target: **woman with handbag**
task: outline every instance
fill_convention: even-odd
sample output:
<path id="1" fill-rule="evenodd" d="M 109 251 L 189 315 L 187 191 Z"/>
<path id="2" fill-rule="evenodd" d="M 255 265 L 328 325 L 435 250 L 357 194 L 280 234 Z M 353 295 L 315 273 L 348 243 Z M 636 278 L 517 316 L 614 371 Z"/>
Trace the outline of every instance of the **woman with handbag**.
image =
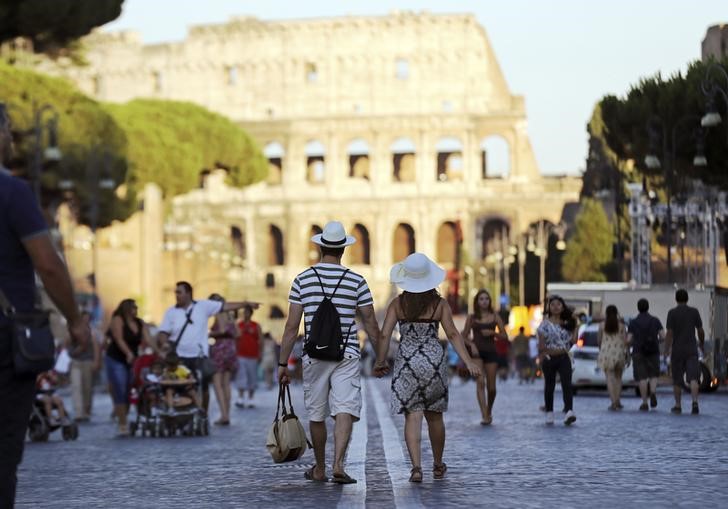
<path id="1" fill-rule="evenodd" d="M 606 315 L 605 320 L 599 327 L 597 342 L 599 347 L 599 352 L 597 362 L 606 375 L 607 387 L 611 402 L 608 408 L 612 412 L 623 408 L 620 399 L 622 388 L 622 374 L 628 358 L 628 340 L 626 332 L 616 306 L 610 304 L 606 309 Z"/>
<path id="2" fill-rule="evenodd" d="M 127 422 L 128 408 L 128 398 L 132 380 L 131 369 L 140 347 L 144 348 L 148 346 L 155 348 L 151 341 L 147 324 L 137 316 L 138 309 L 134 299 L 123 299 L 114 312 L 108 332 L 111 340 L 105 355 L 105 364 L 114 406 L 114 412 L 118 421 L 118 431 L 120 436 L 128 436 L 129 432 Z"/>
<path id="3" fill-rule="evenodd" d="M 215 315 L 215 319 L 209 335 L 216 341 L 210 347 L 210 357 L 216 369 L 212 379 L 214 389 L 221 415 L 214 425 L 230 425 L 231 382 L 237 371 L 238 366 L 236 350 L 236 343 L 237 329 L 234 311 L 223 311 Z M 212 294 L 208 299 L 223 302 L 224 298 L 218 294 Z"/>

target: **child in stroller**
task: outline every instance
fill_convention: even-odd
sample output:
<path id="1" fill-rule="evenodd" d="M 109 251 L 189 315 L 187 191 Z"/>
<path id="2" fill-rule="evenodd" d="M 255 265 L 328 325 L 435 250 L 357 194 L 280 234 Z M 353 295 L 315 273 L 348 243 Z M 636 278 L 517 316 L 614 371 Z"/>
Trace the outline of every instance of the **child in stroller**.
<path id="1" fill-rule="evenodd" d="M 51 370 L 39 374 L 36 380 L 36 399 L 30 417 L 28 434 L 31 441 L 47 441 L 50 433 L 61 427 L 63 440 L 75 440 L 78 436 L 78 426 L 69 419 L 62 399 L 55 394 L 58 381 L 55 371 Z M 53 414 L 56 409 L 56 415 Z"/>
<path id="2" fill-rule="evenodd" d="M 133 437 L 137 431 L 143 436 L 158 436 L 160 427 L 158 416 L 162 409 L 162 391 L 160 383 L 162 379 L 164 364 L 150 349 L 135 360 L 133 367 L 132 403 L 136 402 L 136 419 L 130 423 L 129 431 Z"/>
<path id="3" fill-rule="evenodd" d="M 209 430 L 208 421 L 202 410 L 199 394 L 196 388 L 197 380 L 189 369 L 180 363 L 178 355 L 174 352 L 169 352 L 165 359 L 165 366 L 160 383 L 161 387 L 164 392 L 165 411 L 161 415 L 163 422 L 163 433 L 171 437 L 179 430 L 186 435 L 207 435 Z"/>

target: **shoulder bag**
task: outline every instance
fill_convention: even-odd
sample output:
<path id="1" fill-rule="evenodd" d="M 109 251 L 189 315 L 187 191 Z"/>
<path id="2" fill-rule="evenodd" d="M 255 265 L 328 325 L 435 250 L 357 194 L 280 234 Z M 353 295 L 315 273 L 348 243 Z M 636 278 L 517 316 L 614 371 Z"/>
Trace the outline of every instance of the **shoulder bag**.
<path id="1" fill-rule="evenodd" d="M 55 341 L 50 326 L 49 313 L 45 311 L 36 311 L 25 313 L 17 312 L 2 290 L 0 290 L 0 310 L 11 322 L 10 326 L 12 347 L 12 360 L 15 374 L 20 376 L 35 375 L 53 368 L 55 361 Z"/>
<path id="2" fill-rule="evenodd" d="M 266 448 L 271 455 L 275 463 L 280 463 L 298 460 L 305 452 L 307 447 L 312 447 L 306 436 L 305 430 L 293 410 L 289 385 L 280 384 L 277 409 L 275 418 L 269 430 L 266 442 Z M 286 406 L 286 395 L 288 399 L 288 410 Z"/>

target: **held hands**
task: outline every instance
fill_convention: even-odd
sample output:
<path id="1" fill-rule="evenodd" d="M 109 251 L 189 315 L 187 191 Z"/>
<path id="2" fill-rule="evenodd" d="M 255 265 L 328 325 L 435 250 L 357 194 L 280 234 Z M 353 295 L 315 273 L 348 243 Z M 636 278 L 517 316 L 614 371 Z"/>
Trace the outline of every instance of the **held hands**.
<path id="1" fill-rule="evenodd" d="M 376 377 L 380 378 L 389 373 L 389 364 L 385 361 L 377 361 L 374 366 L 372 372 Z"/>

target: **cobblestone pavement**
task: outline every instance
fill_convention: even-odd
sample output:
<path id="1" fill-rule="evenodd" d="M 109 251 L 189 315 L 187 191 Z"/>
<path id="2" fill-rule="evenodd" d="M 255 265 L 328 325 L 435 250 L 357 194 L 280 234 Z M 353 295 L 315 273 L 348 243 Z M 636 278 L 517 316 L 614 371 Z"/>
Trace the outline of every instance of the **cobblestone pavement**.
<path id="1" fill-rule="evenodd" d="M 658 409 L 647 414 L 636 411 L 640 401 L 625 392 L 623 412 L 608 412 L 605 392 L 582 393 L 574 400 L 578 420 L 570 429 L 559 423 L 547 428 L 538 409 L 542 399 L 542 382 L 521 386 L 512 380 L 499 384 L 492 427 L 480 427 L 473 382 L 461 385 L 458 379 L 451 386 L 450 409 L 446 414 L 447 441 L 445 455 L 449 470 L 444 481 L 432 481 L 430 467 L 432 460 L 426 440 L 423 444 L 424 481 L 420 486 L 407 483 L 410 466 L 403 438 L 403 416 L 388 414 L 389 380 L 368 379 L 364 384 L 366 402 L 361 422 L 355 425 L 346 470 L 360 482 L 349 486 L 305 482 L 302 474 L 313 458 L 310 451 L 298 462 L 275 466 L 264 448 L 265 435 L 275 412 L 275 392 L 261 390 L 256 409 L 234 410 L 232 426 L 213 429 L 210 437 L 170 438 L 114 438 L 114 426 L 108 419 L 110 408 L 107 395 L 97 395 L 94 422 L 82 426 L 77 442 L 63 442 L 57 430 L 48 443 L 28 443 L 20 471 L 17 508 L 177 508 L 182 506 L 196 508 L 295 507 L 300 508 L 479 507 L 725 507 L 728 492 L 728 394 L 703 395 L 700 416 L 671 416 L 672 396 L 669 388 L 660 388 Z M 300 386 L 293 386 L 294 407 L 305 422 Z"/>

